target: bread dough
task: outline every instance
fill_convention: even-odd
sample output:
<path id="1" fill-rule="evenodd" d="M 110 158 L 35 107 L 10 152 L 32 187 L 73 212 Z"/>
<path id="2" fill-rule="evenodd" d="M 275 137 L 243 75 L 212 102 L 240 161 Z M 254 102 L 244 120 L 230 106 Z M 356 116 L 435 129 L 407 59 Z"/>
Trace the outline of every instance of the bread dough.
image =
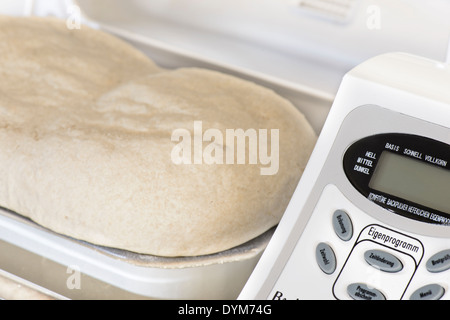
<path id="1" fill-rule="evenodd" d="M 159 67 L 141 52 L 117 38 L 105 33 L 84 26 L 80 29 L 69 30 L 64 21 L 54 18 L 24 17 L 16 17 L 0 16 L 0 51 L 1 55 L 0 64 L 1 86 L 3 99 L 8 98 L 10 103 L 15 105 L 18 118 L 23 119 L 24 114 L 34 117 L 36 112 L 28 112 L 31 104 L 33 108 L 48 107 L 54 107 L 66 112 L 81 104 L 91 105 L 100 95 L 121 83 L 139 76 L 161 71 Z"/>
<path id="2" fill-rule="evenodd" d="M 147 254 L 166 256 L 189 256 L 209 254 L 225 250 L 254 238 L 278 223 L 299 180 L 316 140 L 316 135 L 301 113 L 290 103 L 270 90 L 232 76 L 209 70 L 190 68 L 162 70 L 141 53 L 116 38 L 84 26 L 79 30 L 68 30 L 61 21 L 50 19 L 0 17 L 0 160 L 0 205 L 32 219 L 39 224 L 61 234 L 101 245 Z M 261 175 L 262 164 L 236 164 L 176 164 L 173 160 L 173 150 L 178 143 L 171 138 L 176 130 L 190 131 L 194 140 L 194 124 L 202 124 L 203 133 L 208 129 L 217 129 L 226 136 L 227 129 L 277 129 L 279 133 L 279 166 L 276 175 Z M 228 150 L 221 141 L 215 141 L 222 150 Z M 203 143 L 203 152 L 211 142 Z"/>

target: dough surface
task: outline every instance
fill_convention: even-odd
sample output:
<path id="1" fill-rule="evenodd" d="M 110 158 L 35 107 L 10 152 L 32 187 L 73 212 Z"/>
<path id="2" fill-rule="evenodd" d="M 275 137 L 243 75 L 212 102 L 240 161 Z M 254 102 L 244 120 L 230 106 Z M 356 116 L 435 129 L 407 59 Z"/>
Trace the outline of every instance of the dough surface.
<path id="1" fill-rule="evenodd" d="M 278 223 L 299 180 L 316 140 L 316 135 L 301 113 L 290 103 L 272 91 L 247 81 L 215 71 L 193 68 L 163 70 L 138 51 L 114 37 L 84 26 L 79 30 L 68 30 L 62 21 L 50 19 L 0 17 L 0 206 L 10 209 L 56 232 L 100 245 L 160 256 L 188 256 L 209 254 L 228 249 L 252 239 Z M 178 143 L 170 138 L 177 129 L 186 129 L 194 136 L 194 121 L 200 121 L 204 132 L 208 129 L 219 129 L 225 138 L 227 129 L 269 129 L 279 129 L 279 169 L 275 175 L 261 175 L 262 164 L 175 164 L 171 157 L 174 148 Z M 228 148 L 215 141 L 224 151 Z M 203 142 L 204 149 L 212 142 Z"/>

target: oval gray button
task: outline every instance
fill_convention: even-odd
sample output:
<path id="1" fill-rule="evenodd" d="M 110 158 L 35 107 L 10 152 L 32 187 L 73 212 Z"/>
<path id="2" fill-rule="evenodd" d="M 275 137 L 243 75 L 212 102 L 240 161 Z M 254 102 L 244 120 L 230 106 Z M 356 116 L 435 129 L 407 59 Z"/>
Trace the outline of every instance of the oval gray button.
<path id="1" fill-rule="evenodd" d="M 346 212 L 342 210 L 336 210 L 333 215 L 332 221 L 333 225 L 333 227 L 338 237 L 344 241 L 346 241 L 350 240 L 353 234 L 353 229 L 352 222 L 350 218 Z"/>
<path id="2" fill-rule="evenodd" d="M 323 272 L 327 274 L 331 274 L 335 271 L 336 267 L 336 258 L 334 252 L 330 246 L 328 244 L 324 243 L 320 243 L 316 248 L 316 260 L 319 266 Z"/>
<path id="3" fill-rule="evenodd" d="M 444 295 L 445 291 L 445 289 L 441 286 L 437 284 L 431 284 L 420 288 L 413 293 L 410 298 L 412 300 L 438 300 Z"/>
<path id="4" fill-rule="evenodd" d="M 378 290 L 373 288 L 369 288 L 368 286 L 362 283 L 353 283 L 355 284 L 351 284 L 347 287 L 347 291 L 351 298 L 352 298 L 356 300 L 385 300 L 385 296 Z"/>
<path id="5" fill-rule="evenodd" d="M 450 267 L 450 250 L 444 250 L 434 255 L 427 261 L 426 266 L 427 270 L 434 273 L 438 272 L 442 272 L 448 270 Z"/>
<path id="6" fill-rule="evenodd" d="M 367 263 L 382 271 L 388 272 L 392 272 L 392 273 L 401 271 L 403 269 L 403 265 L 400 260 L 393 255 L 387 252 L 379 250 L 369 250 L 364 253 L 364 257 Z"/>

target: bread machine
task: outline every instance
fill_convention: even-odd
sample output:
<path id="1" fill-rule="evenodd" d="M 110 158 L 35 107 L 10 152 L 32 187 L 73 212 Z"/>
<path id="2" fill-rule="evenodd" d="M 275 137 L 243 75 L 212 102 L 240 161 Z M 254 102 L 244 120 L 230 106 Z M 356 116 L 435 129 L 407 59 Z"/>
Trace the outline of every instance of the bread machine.
<path id="1" fill-rule="evenodd" d="M 445 0 L 421 1 L 380 1 L 337 0 L 329 1 L 313 0 L 282 1 L 278 0 L 212 1 L 191 0 L 121 1 L 109 0 L 83 1 L 28 0 L 24 1 L 0 1 L 0 13 L 18 15 L 55 15 L 67 20 L 68 27 L 77 28 L 81 22 L 99 28 L 123 38 L 142 50 L 163 67 L 199 66 L 214 69 L 248 79 L 272 89 L 288 99 L 303 112 L 318 133 L 322 128 L 342 77 L 350 68 L 377 54 L 393 51 L 405 51 L 438 60 L 446 58 L 449 24 L 447 20 L 449 5 Z M 3 298 L 110 299 L 140 298 L 163 299 L 233 299 L 237 297 L 272 236 L 273 229 L 250 242 L 217 255 L 189 258 L 163 258 L 136 254 L 110 248 L 99 247 L 55 234 L 7 210 L 1 210 L 0 219 L 0 284 L 13 284 Z"/>
<path id="2" fill-rule="evenodd" d="M 427 300 L 450 299 L 449 255 L 450 239 L 450 120 L 450 97 L 448 89 L 450 82 L 450 64 L 407 54 L 391 53 L 373 58 L 356 67 L 345 76 L 313 153 L 296 191 L 269 245 L 241 295 L 242 299 L 258 298 L 279 299 L 398 300 Z"/>

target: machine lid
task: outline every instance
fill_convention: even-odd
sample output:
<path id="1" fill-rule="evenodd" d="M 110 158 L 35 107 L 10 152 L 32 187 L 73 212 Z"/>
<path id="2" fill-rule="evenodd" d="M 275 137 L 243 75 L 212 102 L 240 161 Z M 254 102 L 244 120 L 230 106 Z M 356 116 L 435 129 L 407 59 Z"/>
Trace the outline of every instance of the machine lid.
<path id="1" fill-rule="evenodd" d="M 345 73 L 355 66 L 371 57 L 387 52 L 402 51 L 445 62 L 450 34 L 450 22 L 448 15 L 450 4 L 447 0 L 400 0 L 396 1 L 382 0 L 234 0 L 229 1 L 215 0 L 155 0 L 151 1 L 139 0 L 124 1 L 120 0 L 65 0 L 23 0 L 0 4 L 0 13 L 10 12 L 20 14 L 53 15 L 68 19 L 69 23 L 81 21 L 94 24 L 120 36 L 132 36 L 164 46 L 174 47 L 191 55 L 216 64 L 242 70 L 299 88 L 321 98 L 332 100 Z"/>

